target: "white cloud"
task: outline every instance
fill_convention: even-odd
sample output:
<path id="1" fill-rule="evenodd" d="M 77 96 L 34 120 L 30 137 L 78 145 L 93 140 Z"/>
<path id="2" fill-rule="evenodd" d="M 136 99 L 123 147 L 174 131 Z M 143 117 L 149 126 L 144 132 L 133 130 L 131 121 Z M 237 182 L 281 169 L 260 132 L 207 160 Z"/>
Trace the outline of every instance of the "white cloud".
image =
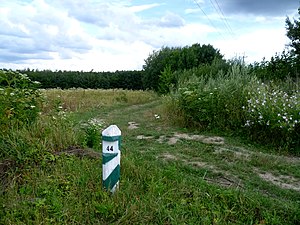
<path id="1" fill-rule="evenodd" d="M 159 2 L 149 2 L 135 6 L 131 0 L 116 0 L 112 1 L 98 0 L 36 0 L 30 1 L 12 0 L 4 2 L 0 1 L 0 58 L 0 67 L 21 68 L 59 69 L 74 70 L 98 70 L 103 71 L 110 70 L 141 69 L 144 61 L 152 51 L 164 46 L 180 46 L 191 45 L 195 43 L 210 44 L 219 49 L 228 58 L 245 52 L 248 60 L 257 60 L 274 55 L 277 51 L 281 52 L 286 42 L 284 23 L 285 17 L 278 18 L 262 16 L 252 17 L 240 15 L 232 15 L 227 18 L 235 35 L 230 36 L 219 14 L 213 11 L 208 11 L 209 7 L 205 7 L 206 13 L 215 26 L 213 28 L 206 17 L 192 0 L 181 1 L 187 5 L 182 7 L 175 6 L 176 2 L 171 1 Z M 202 1 L 196 1 L 200 4 L 207 4 Z M 154 14 L 146 14 L 150 12 Z"/>
<path id="2" fill-rule="evenodd" d="M 163 5 L 158 3 L 152 3 L 154 4 L 149 4 L 143 5 L 133 6 L 129 7 L 129 10 L 134 13 L 141 12 L 149 9 L 154 8 L 158 6 Z"/>
<path id="3" fill-rule="evenodd" d="M 263 58 L 270 59 L 270 57 L 275 55 L 275 53 L 280 53 L 284 50 L 285 44 L 286 46 L 288 40 L 285 36 L 285 28 L 279 29 L 273 29 L 263 29 L 252 31 L 246 34 L 243 34 L 231 40 L 221 41 L 216 42 L 215 46 L 222 50 L 222 51 L 226 56 L 228 58 L 232 58 L 236 56 L 246 56 L 246 61 L 250 63 L 255 61 L 260 62 Z"/>

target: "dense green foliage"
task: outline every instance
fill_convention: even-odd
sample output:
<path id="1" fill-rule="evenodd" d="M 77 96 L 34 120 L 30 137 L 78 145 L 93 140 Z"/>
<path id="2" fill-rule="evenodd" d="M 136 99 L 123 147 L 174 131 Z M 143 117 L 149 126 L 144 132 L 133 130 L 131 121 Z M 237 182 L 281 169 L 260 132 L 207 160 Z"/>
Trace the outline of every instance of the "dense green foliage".
<path id="1" fill-rule="evenodd" d="M 173 101 L 185 119 L 187 126 L 195 126 L 199 129 L 208 130 L 232 131 L 239 135 L 244 134 L 249 137 L 254 141 L 259 141 L 266 144 L 272 144 L 278 149 L 284 149 L 291 152 L 300 153 L 300 134 L 299 130 L 300 126 L 300 103 L 299 84 L 294 83 L 294 89 L 285 90 L 285 87 L 292 87 L 283 82 L 278 85 L 272 82 L 268 84 L 262 83 L 248 67 L 240 65 L 235 65 L 226 73 L 221 71 L 214 77 L 206 77 L 202 75 L 202 69 L 200 68 L 183 72 L 181 77 L 184 77 L 177 88 L 172 94 Z M 171 109 L 173 114 L 175 109 Z"/>
<path id="2" fill-rule="evenodd" d="M 231 70 L 226 73 L 220 72 L 218 74 L 215 78 L 201 76 L 201 69 L 196 69 L 192 70 L 193 75 L 187 80 L 180 83 L 177 91 L 173 95 L 175 99 L 178 103 L 181 111 L 183 111 L 188 123 L 197 124 L 203 129 L 212 128 L 217 128 L 222 130 L 235 129 L 240 128 L 243 123 L 244 117 L 242 110 L 242 106 L 246 104 L 246 96 L 248 91 L 246 87 L 257 80 L 254 77 L 250 75 L 248 70 L 246 68 L 238 66 L 233 66 Z M 184 73 L 191 73 L 189 70 Z M 188 75 L 182 75 L 186 77 Z"/>
<path id="3" fill-rule="evenodd" d="M 214 59 L 222 59 L 223 57 L 218 50 L 211 45 L 207 45 L 193 44 L 192 46 L 180 47 L 164 47 L 158 51 L 154 51 L 145 61 L 143 77 L 143 84 L 145 89 L 152 89 L 158 91 L 162 91 L 161 86 L 164 81 L 161 76 L 162 72 L 168 67 L 172 72 L 185 70 L 186 69 L 191 69 L 200 65 L 204 64 L 211 64 Z M 174 79 L 172 83 L 177 82 Z M 163 88 L 163 93 L 165 92 L 165 88 Z"/>
<path id="4" fill-rule="evenodd" d="M 31 81 L 28 76 L 17 72 L 0 70 L 0 133 L 8 132 L 12 127 L 19 127 L 35 121 L 38 115 L 40 104 L 42 99 L 38 90 L 39 83 Z"/>
<path id="5" fill-rule="evenodd" d="M 271 57 L 271 61 L 265 61 L 265 60 L 261 62 L 260 63 L 256 62 L 250 66 L 252 70 L 256 75 L 259 78 L 265 81 L 271 80 L 278 81 L 282 81 L 288 78 L 291 78 L 295 80 L 300 78 L 299 77 L 300 65 L 297 58 L 296 58 L 294 54 L 290 52 L 285 51 L 280 54 L 276 54 L 275 56 Z"/>
<path id="6" fill-rule="evenodd" d="M 41 83 L 41 88 L 60 88 L 64 89 L 73 88 L 79 88 L 102 89 L 113 89 L 120 88 L 118 89 L 138 90 L 142 90 L 142 71 L 126 71 L 104 72 L 99 72 L 67 71 L 58 71 L 44 70 L 40 71 L 27 69 L 19 72 L 27 74 L 30 79 L 37 81 Z"/>

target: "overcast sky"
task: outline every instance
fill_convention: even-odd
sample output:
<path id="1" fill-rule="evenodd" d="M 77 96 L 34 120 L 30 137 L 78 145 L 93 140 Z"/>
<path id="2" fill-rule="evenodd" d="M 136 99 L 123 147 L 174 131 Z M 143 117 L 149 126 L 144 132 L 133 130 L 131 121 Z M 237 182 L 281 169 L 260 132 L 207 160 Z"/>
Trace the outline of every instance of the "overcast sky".
<path id="1" fill-rule="evenodd" d="M 164 46 L 174 47 L 190 45 L 195 43 L 210 44 L 219 49 L 226 59 L 230 59 L 236 56 L 245 57 L 247 62 L 261 61 L 264 56 L 267 60 L 277 52 L 282 52 L 289 41 L 286 36 L 285 22 L 286 16 L 298 18 L 297 10 L 300 5 L 298 0 L 164 0 L 158 1 L 148 0 L 19 0 L 0 0 L 0 68 L 22 69 L 27 68 L 35 69 L 100 71 L 133 70 L 142 69 L 145 60 L 153 50 L 157 50 Z"/>

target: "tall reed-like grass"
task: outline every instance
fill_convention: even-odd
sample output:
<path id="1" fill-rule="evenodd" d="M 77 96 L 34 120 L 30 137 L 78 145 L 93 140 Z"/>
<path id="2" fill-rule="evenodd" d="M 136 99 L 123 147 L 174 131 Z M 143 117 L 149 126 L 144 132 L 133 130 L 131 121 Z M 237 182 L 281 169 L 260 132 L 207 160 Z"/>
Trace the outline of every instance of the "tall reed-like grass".
<path id="1" fill-rule="evenodd" d="M 221 70 L 215 78 L 206 77 L 202 76 L 198 77 L 195 75 L 188 80 L 180 83 L 178 90 L 173 93 L 174 100 L 178 103 L 180 110 L 182 110 L 188 123 L 195 123 L 199 125 L 203 128 L 234 129 L 240 128 L 244 120 L 244 114 L 241 106 L 246 103 L 247 85 L 256 81 L 255 77 L 251 76 L 246 68 L 238 66 L 234 66 L 226 75 Z"/>
<path id="2" fill-rule="evenodd" d="M 239 65 L 233 65 L 231 69 L 225 74 L 221 70 L 215 77 L 203 76 L 197 76 L 197 70 L 188 71 L 184 72 L 178 87 L 171 95 L 172 100 L 173 108 L 177 109 L 178 115 L 182 115 L 185 121 L 186 126 L 196 126 L 201 129 L 210 129 L 222 131 L 233 131 L 239 134 L 243 133 L 255 140 L 273 144 L 279 148 L 283 148 L 289 151 L 299 151 L 299 127 L 300 115 L 299 90 L 290 90 L 288 93 L 275 84 L 264 84 L 259 81 L 254 74 L 250 73 L 247 67 Z M 291 86 L 290 80 L 287 84 L 283 83 L 283 87 Z M 187 80 L 187 74 L 191 75 L 192 71 L 192 76 Z M 298 87 L 294 83 L 292 87 Z"/>

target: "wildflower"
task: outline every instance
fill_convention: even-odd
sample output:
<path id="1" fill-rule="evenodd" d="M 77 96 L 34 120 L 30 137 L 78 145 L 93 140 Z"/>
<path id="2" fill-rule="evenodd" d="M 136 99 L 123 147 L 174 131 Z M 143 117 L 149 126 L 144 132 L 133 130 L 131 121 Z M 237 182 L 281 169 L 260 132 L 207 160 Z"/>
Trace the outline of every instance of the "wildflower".
<path id="1" fill-rule="evenodd" d="M 157 119 L 159 119 L 161 117 L 157 114 L 156 114 L 153 116 Z"/>
<path id="2" fill-rule="evenodd" d="M 245 124 L 245 126 L 250 126 L 250 120 L 247 120 Z"/>
<path id="3" fill-rule="evenodd" d="M 32 109 L 36 107 L 37 106 L 31 105 L 30 108 L 32 108 Z"/>

